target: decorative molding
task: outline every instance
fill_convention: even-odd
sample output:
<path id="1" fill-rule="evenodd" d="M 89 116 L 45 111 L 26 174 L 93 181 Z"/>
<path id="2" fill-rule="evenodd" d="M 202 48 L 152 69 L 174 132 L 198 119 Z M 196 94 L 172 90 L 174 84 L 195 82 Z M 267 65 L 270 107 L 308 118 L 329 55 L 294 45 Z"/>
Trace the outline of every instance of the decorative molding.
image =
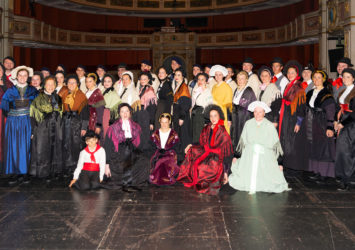
<path id="1" fill-rule="evenodd" d="M 79 12 L 91 13 L 95 14 L 104 15 L 133 16 L 152 17 L 186 17 L 207 16 L 237 13 L 244 13 L 281 7 L 290 5 L 303 1 L 301 0 L 217 0 L 49 0 L 36 0 L 37 3 L 57 8 Z"/>
<path id="2" fill-rule="evenodd" d="M 12 38 L 18 41 L 22 41 L 22 45 L 28 40 L 33 47 L 34 42 L 38 42 L 39 47 L 43 44 L 47 44 L 57 46 L 76 47 L 80 46 L 85 47 L 89 47 L 113 49 L 124 48 L 133 49 L 150 49 L 154 44 L 177 45 L 183 47 L 191 43 L 199 48 L 208 47 L 238 46 L 276 44 L 280 44 L 307 38 L 312 37 L 317 37 L 320 32 L 319 11 L 314 11 L 300 16 L 290 23 L 286 25 L 269 29 L 238 32 L 200 34 L 191 32 L 189 33 L 165 33 L 159 32 L 145 35 L 139 34 L 116 34 L 83 32 L 66 30 L 55 27 L 31 18 L 20 16 L 14 16 Z"/>

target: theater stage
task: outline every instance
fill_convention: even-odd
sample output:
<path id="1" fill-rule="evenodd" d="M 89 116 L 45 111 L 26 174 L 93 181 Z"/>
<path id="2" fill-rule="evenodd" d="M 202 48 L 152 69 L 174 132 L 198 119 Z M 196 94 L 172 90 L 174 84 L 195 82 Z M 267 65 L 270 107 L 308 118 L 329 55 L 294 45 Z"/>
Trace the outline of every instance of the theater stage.
<path id="1" fill-rule="evenodd" d="M 339 193 L 332 187 L 316 187 L 294 178 L 290 186 L 294 189 L 288 193 L 276 194 L 259 193 L 251 196 L 244 192 L 237 192 L 233 195 L 207 196 L 179 186 L 160 188 L 148 187 L 142 192 L 131 194 L 115 191 L 101 190 L 89 192 L 70 191 L 61 181 L 54 183 L 49 187 L 44 189 L 42 182 L 10 188 L 1 183 L 0 192 L 0 249 L 142 249 L 276 249 L 355 249 L 355 191 Z"/>

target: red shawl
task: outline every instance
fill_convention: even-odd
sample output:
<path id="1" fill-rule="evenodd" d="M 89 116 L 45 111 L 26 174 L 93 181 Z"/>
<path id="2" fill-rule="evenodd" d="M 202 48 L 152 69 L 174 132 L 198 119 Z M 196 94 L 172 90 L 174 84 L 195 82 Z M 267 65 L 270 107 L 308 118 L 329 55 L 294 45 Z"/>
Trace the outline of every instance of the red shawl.
<path id="1" fill-rule="evenodd" d="M 224 126 L 224 122 L 223 120 L 219 120 L 219 121 L 214 128 L 211 141 L 211 145 L 209 145 L 209 138 L 210 137 L 211 129 L 212 124 L 211 123 L 203 128 L 200 138 L 200 145 L 203 146 L 208 145 L 211 149 L 219 148 L 223 157 L 227 157 L 228 156 L 233 152 L 233 148 L 232 143 L 230 136 L 226 130 Z"/>

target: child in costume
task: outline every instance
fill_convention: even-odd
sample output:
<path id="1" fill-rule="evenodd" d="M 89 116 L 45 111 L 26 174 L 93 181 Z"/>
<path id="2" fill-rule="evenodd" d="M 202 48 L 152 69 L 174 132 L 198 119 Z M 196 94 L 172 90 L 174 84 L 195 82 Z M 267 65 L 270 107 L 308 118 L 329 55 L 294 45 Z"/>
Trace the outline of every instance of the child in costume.
<path id="1" fill-rule="evenodd" d="M 85 149 L 80 152 L 79 158 L 76 170 L 75 169 L 73 179 L 68 187 L 74 186 L 80 190 L 85 190 L 96 189 L 100 187 L 100 183 L 102 182 L 105 171 L 106 159 L 106 154 L 104 149 L 99 144 L 98 146 L 99 136 L 93 131 L 89 129 L 85 135 L 85 141 L 87 145 Z"/>

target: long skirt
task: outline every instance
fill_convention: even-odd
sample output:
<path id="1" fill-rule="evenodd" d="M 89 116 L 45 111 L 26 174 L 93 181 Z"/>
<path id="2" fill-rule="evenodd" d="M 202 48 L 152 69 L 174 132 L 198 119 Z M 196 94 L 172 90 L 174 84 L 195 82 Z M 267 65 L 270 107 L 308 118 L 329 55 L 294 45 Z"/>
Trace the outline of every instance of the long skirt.
<path id="1" fill-rule="evenodd" d="M 79 157 L 81 150 L 85 147 L 85 143 L 82 139 L 81 134 L 81 127 L 82 123 L 81 119 L 79 115 L 75 113 L 71 113 L 67 112 L 69 113 L 64 113 L 63 118 L 63 130 L 64 132 L 63 136 L 64 140 L 63 145 L 63 153 L 64 161 L 63 170 L 71 172 L 75 170 Z"/>
<path id="2" fill-rule="evenodd" d="M 21 116 L 8 116 L 5 128 L 4 154 L 5 163 L 3 173 L 6 174 L 27 174 L 28 170 L 28 166 L 30 162 L 30 155 L 31 133 L 31 126 L 30 119 L 29 115 L 25 115 Z"/>
<path id="3" fill-rule="evenodd" d="M 109 164 L 111 172 L 111 176 L 109 180 L 106 184 L 103 184 L 103 187 L 111 189 L 122 187 L 139 187 L 144 185 L 148 181 L 149 175 L 149 165 L 147 164 L 148 160 L 144 157 L 142 153 L 137 150 L 134 146 L 131 141 L 127 140 L 126 142 L 120 143 L 118 148 L 118 152 L 114 152 L 111 157 L 111 161 Z"/>
<path id="4" fill-rule="evenodd" d="M 1 173 L 3 168 L 4 162 L 4 144 L 5 130 L 6 118 L 4 114 L 2 109 L 0 109 L 0 175 Z"/>
<path id="5" fill-rule="evenodd" d="M 172 185 L 176 182 L 175 178 L 178 173 L 180 168 L 177 164 L 177 156 L 174 150 L 167 150 L 169 151 L 161 150 L 157 150 L 151 159 L 151 161 L 150 178 L 149 176 L 150 183 L 158 185 Z"/>
<path id="6" fill-rule="evenodd" d="M 31 162 L 29 170 L 29 174 L 41 178 L 53 176 L 62 172 L 63 159 L 62 152 L 63 135 L 62 120 L 59 113 L 52 113 L 42 122 L 35 126 L 33 130 L 33 137 L 31 147 Z"/>
<path id="7" fill-rule="evenodd" d="M 335 157 L 335 142 L 334 138 L 330 138 L 326 136 L 327 124 L 327 119 L 324 112 L 320 112 L 309 109 L 307 109 L 307 120 L 304 122 L 307 122 L 307 143 L 309 155 L 309 168 L 308 170 L 315 173 L 325 177 L 335 177 L 335 171 L 334 167 Z"/>
<path id="8" fill-rule="evenodd" d="M 172 120 L 173 118 L 173 128 L 178 134 L 181 143 L 180 144 L 177 150 L 178 158 L 178 163 L 182 162 L 184 160 L 185 156 L 185 149 L 190 143 L 191 145 L 191 122 L 189 114 L 185 116 L 184 121 L 182 126 L 179 125 L 179 119 L 177 115 L 173 115 Z M 177 106 L 178 105 L 174 104 L 174 110 L 178 110 Z"/>
<path id="9" fill-rule="evenodd" d="M 283 118 L 281 130 L 280 139 L 281 145 L 284 153 L 283 160 L 283 166 L 288 169 L 299 171 L 303 171 L 308 170 L 308 165 L 309 153 L 306 146 L 307 142 L 306 133 L 306 123 L 307 122 L 303 121 L 298 133 L 294 133 L 294 129 L 297 122 L 297 118 L 296 114 L 291 115 L 291 110 L 290 106 L 285 106 L 284 116 Z"/>
<path id="10" fill-rule="evenodd" d="M 242 191 L 247 191 L 251 194 L 258 192 L 265 192 L 278 193 L 289 190 L 288 185 L 285 179 L 282 171 L 280 171 L 274 150 L 271 148 L 264 147 L 259 144 L 249 144 L 244 147 L 241 157 L 232 166 L 232 173 L 229 177 L 229 185 L 235 189 Z"/>
<path id="11" fill-rule="evenodd" d="M 103 122 L 102 126 L 103 130 L 103 135 L 101 139 L 101 140 L 103 146 L 104 139 L 106 135 L 107 129 L 108 129 L 110 124 L 109 125 L 110 121 L 110 109 L 105 108 L 104 111 L 103 118 Z"/>
<path id="12" fill-rule="evenodd" d="M 148 111 L 142 108 L 140 111 L 135 112 L 135 116 L 136 122 L 140 125 L 141 129 L 140 142 L 139 149 L 143 151 L 145 153 L 150 152 L 151 148 L 150 141 L 151 130 L 150 129 L 150 117 Z"/>
<path id="13" fill-rule="evenodd" d="M 203 147 L 199 145 L 191 147 L 187 155 L 180 168 L 180 172 L 177 180 L 183 183 L 184 187 L 193 188 L 198 192 L 203 193 L 214 195 L 218 194 L 223 178 L 224 167 L 223 166 L 223 160 L 218 153 L 209 152 L 209 148 Z"/>
<path id="14" fill-rule="evenodd" d="M 242 133 L 242 131 L 246 122 L 247 121 L 253 117 L 253 115 L 251 112 L 244 108 L 236 105 L 233 106 L 232 119 L 232 123 L 231 136 L 234 148 L 235 147 L 238 145 L 240 137 Z"/>
<path id="15" fill-rule="evenodd" d="M 335 169 L 336 177 L 339 177 L 344 183 L 348 183 L 355 172 L 355 136 L 354 138 L 355 132 L 355 123 L 351 123 L 343 128 L 340 132 L 336 144 L 336 152 Z"/>
<path id="16" fill-rule="evenodd" d="M 192 111 L 191 114 L 192 132 L 192 142 L 193 144 L 197 144 L 199 143 L 200 135 L 205 124 L 204 110 L 203 107 L 199 106 L 195 106 Z"/>

